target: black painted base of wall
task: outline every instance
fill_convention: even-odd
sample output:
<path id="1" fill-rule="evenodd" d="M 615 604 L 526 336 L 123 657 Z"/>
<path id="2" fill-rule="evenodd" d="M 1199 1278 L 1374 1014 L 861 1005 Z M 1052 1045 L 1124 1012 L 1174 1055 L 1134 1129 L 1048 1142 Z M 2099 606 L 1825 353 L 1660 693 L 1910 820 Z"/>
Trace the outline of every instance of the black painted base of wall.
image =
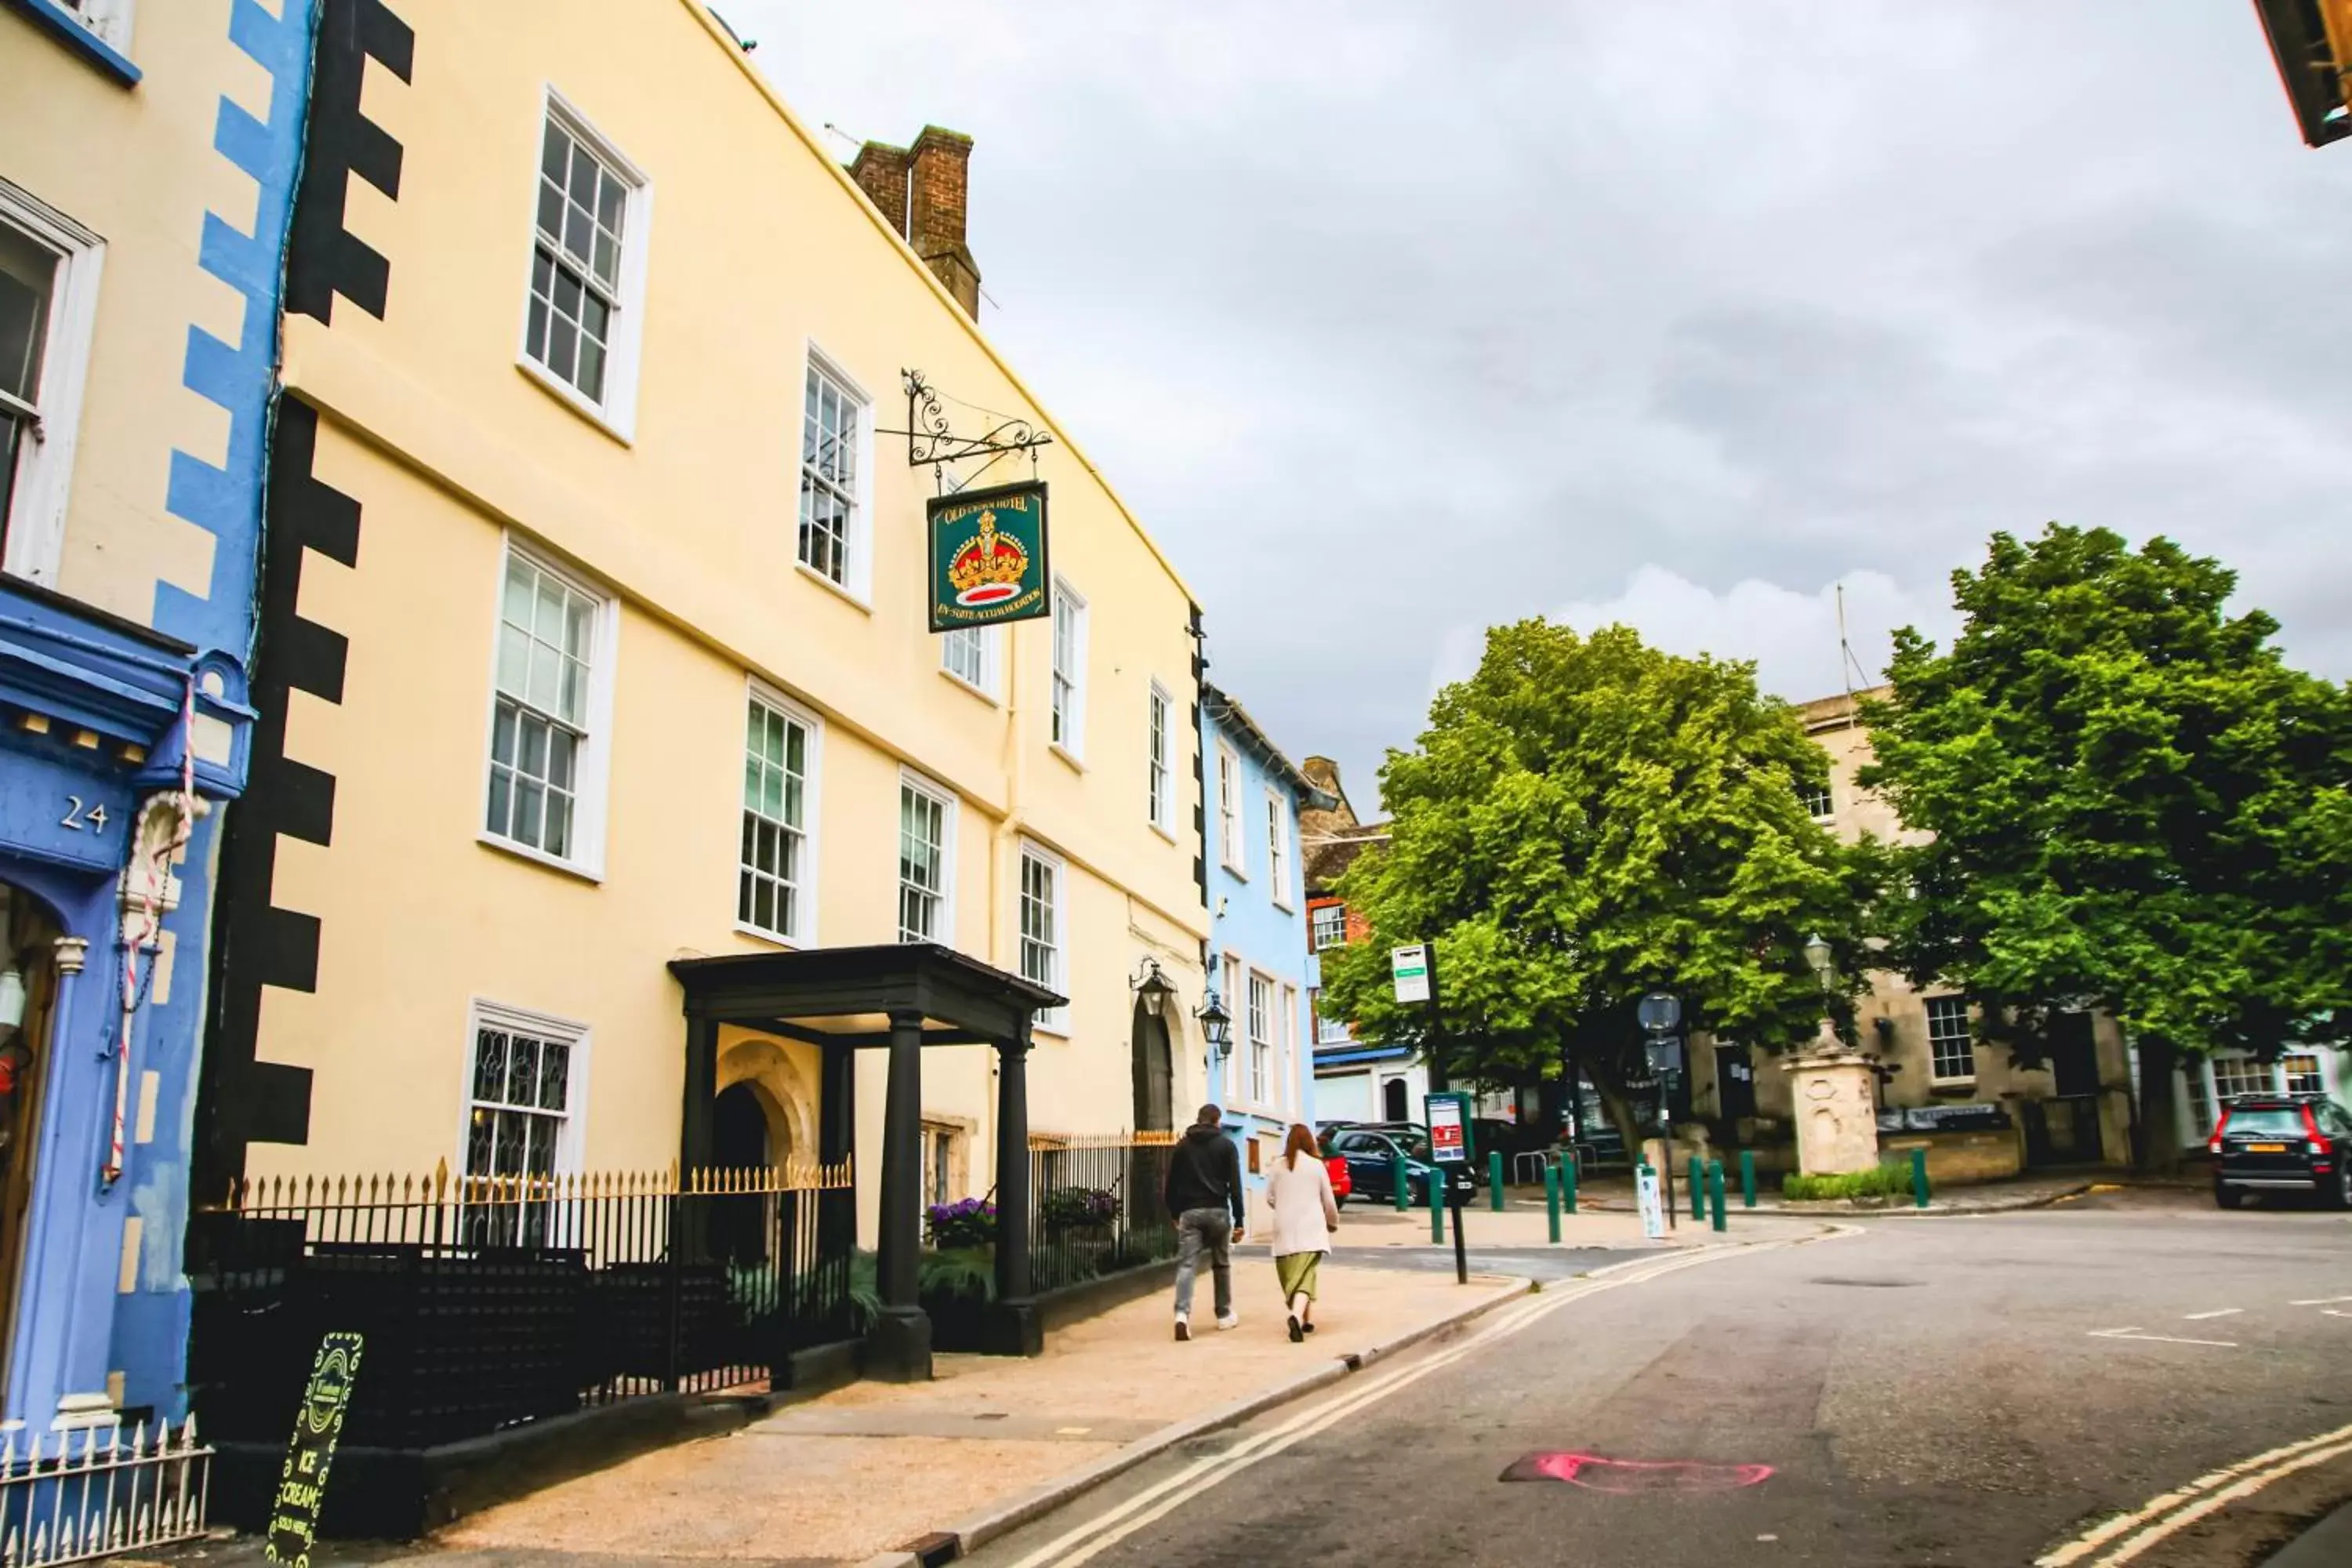
<path id="1" fill-rule="evenodd" d="M 794 1354 L 781 1379 L 787 1392 L 751 1395 L 656 1394 L 541 1421 L 424 1451 L 343 1446 L 334 1455 L 320 1524 L 321 1536 L 336 1539 L 410 1541 L 468 1514 L 662 1447 L 739 1429 L 779 1406 L 856 1380 L 864 1347 L 854 1341 Z M 210 1508 L 215 1521 L 254 1531 L 266 1528 L 284 1459 L 284 1446 L 221 1441 L 214 1465 Z"/>
<path id="2" fill-rule="evenodd" d="M 1035 1301 L 1040 1333 L 1048 1334 L 1126 1303 L 1162 1290 L 1171 1290 L 1177 1264 L 1171 1259 L 1129 1268 L 1081 1284 L 1040 1295 Z"/>

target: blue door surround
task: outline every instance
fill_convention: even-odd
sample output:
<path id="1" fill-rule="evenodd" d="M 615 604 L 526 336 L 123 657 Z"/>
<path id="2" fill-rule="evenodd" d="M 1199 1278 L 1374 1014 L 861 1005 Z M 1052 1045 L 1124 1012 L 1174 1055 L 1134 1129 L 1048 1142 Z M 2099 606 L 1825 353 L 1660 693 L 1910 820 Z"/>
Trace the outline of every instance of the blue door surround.
<path id="1" fill-rule="evenodd" d="M 44 1430 L 65 1410 L 105 1420 L 116 1404 L 177 1415 L 185 1301 L 179 1258 L 195 1045 L 199 1030 L 212 818 L 201 814 L 174 876 L 177 907 L 162 921 L 180 951 L 167 996 L 144 995 L 131 1018 L 131 1073 L 156 1082 L 149 1141 L 129 1144 L 120 1176 L 105 1178 L 116 1102 L 124 941 L 125 867 L 140 857 L 143 813 L 152 802 L 176 800 L 190 747 L 199 813 L 239 793 L 251 720 L 240 665 L 14 579 L 0 579 L 0 879 L 38 900 L 63 935 L 47 959 L 56 970 L 39 1105 L 28 1109 L 27 1137 L 34 1173 L 6 1366 L 5 1416 Z M 141 1217 L 138 1253 L 125 1259 L 126 1220 Z M 142 975 L 160 952 L 160 942 L 138 957 Z"/>

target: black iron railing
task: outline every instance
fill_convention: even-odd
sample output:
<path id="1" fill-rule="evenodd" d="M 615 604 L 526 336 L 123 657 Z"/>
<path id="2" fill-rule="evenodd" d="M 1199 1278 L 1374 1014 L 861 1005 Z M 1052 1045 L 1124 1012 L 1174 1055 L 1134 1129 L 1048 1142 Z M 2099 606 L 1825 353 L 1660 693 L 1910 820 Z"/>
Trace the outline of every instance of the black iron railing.
<path id="1" fill-rule="evenodd" d="M 1177 1240 L 1172 1218 L 1165 1212 L 1161 1194 L 1176 1136 L 1168 1132 L 1145 1131 L 1098 1137 L 1032 1136 L 1030 1146 L 1032 1280 L 1039 1292 L 1062 1289 L 1129 1268 L 1175 1256 Z"/>
<path id="2" fill-rule="evenodd" d="M 283 1437 L 320 1337 L 330 1331 L 361 1331 L 367 1344 L 343 1433 L 346 1442 L 415 1449 L 641 1394 L 778 1386 L 795 1351 L 855 1337 L 849 1284 L 856 1217 L 846 1166 L 498 1179 L 406 1178 L 273 1178 L 243 1184 L 226 1206 L 194 1216 L 187 1259 L 194 1300 L 190 1372 L 195 1403 L 215 1439 Z"/>

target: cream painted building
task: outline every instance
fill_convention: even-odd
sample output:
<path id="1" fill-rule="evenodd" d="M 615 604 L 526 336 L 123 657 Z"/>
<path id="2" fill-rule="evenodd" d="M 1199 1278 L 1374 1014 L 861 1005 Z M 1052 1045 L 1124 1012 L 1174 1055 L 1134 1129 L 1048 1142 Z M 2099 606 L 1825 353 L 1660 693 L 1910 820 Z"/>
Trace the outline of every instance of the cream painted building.
<path id="1" fill-rule="evenodd" d="M 1885 1112 L 1937 1111 L 1966 1120 L 1966 1107 L 2000 1107 L 2013 1125 L 1970 1143 L 1958 1131 L 1939 1135 L 1939 1169 L 1971 1176 L 2007 1173 L 2028 1163 L 2129 1162 L 2133 1102 L 2128 1056 L 2117 1025 L 2105 1014 L 2067 1015 L 2048 1064 L 2030 1070 L 2014 1064 L 2004 1048 L 1974 1043 L 1969 1007 L 1958 992 L 1918 991 L 1896 974 L 1874 971 L 1857 1009 L 1862 1045 L 1887 1069 L 1878 1088 L 1882 1149 L 1895 1148 L 1921 1129 L 1885 1127 Z M 1859 718 L 1859 701 L 1887 695 L 1883 689 L 1803 703 L 1798 712 L 1807 733 L 1828 755 L 1827 788 L 1808 801 L 1814 818 L 1846 840 L 1918 841 L 1922 836 L 1903 826 L 1889 803 L 1857 782 L 1872 757 L 1868 732 Z M 1772 1059 L 1735 1045 L 1713 1044 L 1695 1054 L 1691 1087 L 1693 1114 L 1723 1127 L 1739 1142 L 1780 1143 L 1794 1116 L 1790 1077 Z"/>
<path id="2" fill-rule="evenodd" d="M 695 0 L 353 0 L 359 26 L 323 32 L 288 300 L 262 628 L 254 798 L 232 814 L 205 1111 L 213 1173 L 660 1169 L 679 1156 L 686 1032 L 674 958 L 934 941 L 1067 995 L 1028 1057 L 1029 1125 L 1041 1134 L 1132 1127 L 1149 1068 L 1179 1107 L 1200 1094 L 1205 914 L 1198 868 L 1197 611 L 1187 587 L 1117 495 L 974 324 L 977 273 L 962 237 L 968 140 L 938 131 L 862 161 L 905 172 L 880 211 Z M 942 488 L 1030 477 L 1031 458 L 912 467 L 902 372 L 919 371 L 958 436 L 1013 417 L 1052 434 L 1033 471 L 1050 487 L 1052 616 L 973 634 L 926 629 L 925 502 Z M 719 1043 L 719 1154 L 730 1161 L 814 1158 L 820 1052 L 801 1039 L 728 1029 Z M 985 1193 L 995 1179 L 992 1054 L 972 1045 L 921 1052 L 925 1199 Z M 872 1234 L 885 1052 L 856 1053 L 858 1184 Z M 1177 994 L 1155 1023 L 1133 993 L 1154 965 Z"/>

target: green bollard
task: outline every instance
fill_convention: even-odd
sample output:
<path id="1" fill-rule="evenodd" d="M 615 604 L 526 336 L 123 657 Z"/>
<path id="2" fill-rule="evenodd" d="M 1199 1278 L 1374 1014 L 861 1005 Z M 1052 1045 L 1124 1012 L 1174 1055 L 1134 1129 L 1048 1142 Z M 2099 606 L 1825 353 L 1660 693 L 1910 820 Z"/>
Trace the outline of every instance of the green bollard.
<path id="1" fill-rule="evenodd" d="M 1393 1207 L 1400 1213 L 1409 1209 L 1411 1203 L 1411 1190 L 1406 1159 L 1402 1155 L 1394 1157 L 1391 1167 Z"/>
<path id="2" fill-rule="evenodd" d="M 1696 1222 L 1706 1218 L 1703 1163 L 1699 1157 L 1694 1155 L 1688 1161 L 1688 1179 L 1691 1205 L 1691 1216 Z"/>
<path id="3" fill-rule="evenodd" d="M 1549 1243 L 1559 1245 L 1562 1238 L 1562 1219 L 1561 1198 L 1562 1176 L 1560 1168 L 1547 1163 L 1545 1166 L 1545 1184 Z"/>
<path id="4" fill-rule="evenodd" d="M 1706 1165 L 1706 1178 L 1707 1194 L 1711 1210 L 1711 1223 L 1713 1230 L 1719 1233 L 1727 1230 L 1727 1208 L 1725 1174 L 1722 1163 L 1719 1159 L 1710 1159 Z"/>
<path id="5" fill-rule="evenodd" d="M 1445 1188 L 1448 1184 L 1447 1178 L 1443 1167 L 1433 1166 L 1428 1184 L 1428 1189 L 1432 1219 L 1432 1239 L 1433 1244 L 1442 1244 L 1446 1240 L 1445 1224 L 1446 1209 Z"/>
<path id="6" fill-rule="evenodd" d="M 1572 1150 L 1567 1152 L 1558 1167 L 1563 1206 L 1566 1213 L 1574 1214 L 1578 1211 L 1578 1168 L 1574 1153 Z"/>
<path id="7" fill-rule="evenodd" d="M 1488 1161 L 1490 1207 L 1495 1212 L 1503 1212 L 1506 1205 L 1503 1154 L 1498 1151 L 1490 1151 Z"/>
<path id="8" fill-rule="evenodd" d="M 1916 1207 L 1923 1209 L 1928 1206 L 1930 1198 L 1930 1185 L 1927 1169 L 1927 1149 L 1913 1149 L 1911 1155 L 1912 1184 Z"/>
<path id="9" fill-rule="evenodd" d="M 1752 1209 L 1757 1205 L 1757 1193 L 1755 1162 L 1753 1151 L 1742 1150 L 1738 1155 L 1743 1207 Z"/>

